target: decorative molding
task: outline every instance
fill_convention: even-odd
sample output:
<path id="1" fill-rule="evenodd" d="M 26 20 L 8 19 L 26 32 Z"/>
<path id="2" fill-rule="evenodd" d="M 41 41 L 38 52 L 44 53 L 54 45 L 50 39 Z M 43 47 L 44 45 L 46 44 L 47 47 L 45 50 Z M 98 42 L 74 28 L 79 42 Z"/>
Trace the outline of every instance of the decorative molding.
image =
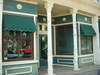
<path id="1" fill-rule="evenodd" d="M 84 21 L 88 21 L 87 17 L 83 18 L 86 20 Z"/>
<path id="2" fill-rule="evenodd" d="M 65 14 L 54 16 L 51 17 L 62 17 L 62 16 L 73 15 L 70 13 L 68 13 L 66 14 Z"/>
<path id="3" fill-rule="evenodd" d="M 76 14 L 85 15 L 83 16 L 93 17 L 93 15 L 83 13 L 79 12 Z"/>
<path id="4" fill-rule="evenodd" d="M 73 65 L 69 65 L 59 64 L 52 64 L 55 65 L 64 66 L 73 67 Z"/>
<path id="5" fill-rule="evenodd" d="M 50 1 L 48 1 L 45 3 L 45 7 L 47 11 L 47 12 L 51 12 L 51 11 L 53 7 L 53 5 L 54 3 Z"/>
<path id="6" fill-rule="evenodd" d="M 52 57 L 75 57 L 72 55 L 55 55 Z"/>
<path id="7" fill-rule="evenodd" d="M 85 55 L 81 55 L 78 57 L 83 57 L 92 56 L 95 54 L 89 54 Z"/>
<path id="8" fill-rule="evenodd" d="M 31 73 L 32 71 L 32 66 L 25 66 L 23 67 L 19 67 L 9 68 L 5 69 L 5 74 L 8 75 L 13 75 L 20 74 Z M 30 71 L 21 72 L 17 73 L 7 74 L 8 69 L 9 70 L 20 69 L 23 68 L 23 69 L 26 68 L 30 68 Z"/>
<path id="9" fill-rule="evenodd" d="M 77 23 L 87 25 L 91 25 L 93 24 L 81 22 L 75 22 Z"/>
<path id="10" fill-rule="evenodd" d="M 28 0 L 14 0 L 17 1 L 27 3 L 32 4 L 36 4 L 37 6 L 38 3 Z"/>
<path id="11" fill-rule="evenodd" d="M 38 60 L 25 60 L 21 61 L 17 61 L 7 62 L 3 62 L 2 65 L 4 66 L 11 65 L 15 65 L 24 64 L 37 63 L 38 63 Z"/>
<path id="12" fill-rule="evenodd" d="M 68 23 L 64 23 L 58 24 L 54 24 L 54 26 L 66 25 L 72 24 L 74 23 L 70 22 Z"/>
<path id="13" fill-rule="evenodd" d="M 57 63 L 69 64 L 75 64 L 72 62 L 62 62 L 59 60 L 73 60 L 71 59 L 57 59 Z"/>
<path id="14" fill-rule="evenodd" d="M 86 63 L 93 62 L 93 58 L 94 57 L 89 57 L 87 58 L 82 58 L 82 63 Z M 92 60 L 90 61 L 83 62 L 85 61 L 83 60 L 91 59 L 92 58 Z"/>
<path id="15" fill-rule="evenodd" d="M 16 8 L 20 10 L 24 7 L 20 4 L 17 4 L 16 7 Z"/>
<path id="16" fill-rule="evenodd" d="M 64 22 L 68 19 L 65 17 L 63 17 L 62 20 Z"/>
<path id="17" fill-rule="evenodd" d="M 70 12 L 72 15 L 77 13 L 78 11 L 78 9 L 74 8 L 69 10 L 71 11 Z"/>
<path id="18" fill-rule="evenodd" d="M 27 16 L 33 16 L 37 17 L 37 15 L 35 14 L 31 14 L 18 12 L 11 11 L 3 10 L 3 13 L 14 14 Z"/>

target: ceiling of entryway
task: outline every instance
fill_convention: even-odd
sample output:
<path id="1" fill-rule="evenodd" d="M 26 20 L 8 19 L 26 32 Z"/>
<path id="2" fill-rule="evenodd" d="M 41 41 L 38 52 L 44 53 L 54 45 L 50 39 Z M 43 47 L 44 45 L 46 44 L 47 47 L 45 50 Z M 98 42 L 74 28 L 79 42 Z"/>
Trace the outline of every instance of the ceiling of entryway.
<path id="1" fill-rule="evenodd" d="M 68 14 L 69 12 L 69 8 L 67 7 L 56 4 L 54 4 L 52 10 L 52 16 L 56 16 Z M 44 6 L 45 2 L 44 0 L 32 0 L 38 3 L 38 14 L 46 15 L 46 10 Z"/>

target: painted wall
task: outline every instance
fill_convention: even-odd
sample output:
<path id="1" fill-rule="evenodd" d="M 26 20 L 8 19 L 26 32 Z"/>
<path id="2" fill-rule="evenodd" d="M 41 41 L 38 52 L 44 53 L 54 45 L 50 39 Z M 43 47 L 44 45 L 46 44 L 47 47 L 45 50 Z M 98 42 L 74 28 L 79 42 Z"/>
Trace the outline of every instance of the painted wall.
<path id="1" fill-rule="evenodd" d="M 16 12 L 26 13 L 33 14 L 37 14 L 37 5 L 35 4 L 31 4 L 20 2 L 13 0 L 4 0 L 4 3 L 3 10 L 11 11 Z M 19 3 L 19 7 L 18 5 Z M 18 10 L 18 8 L 19 8 L 19 9 Z"/>
<path id="2" fill-rule="evenodd" d="M 91 56 L 89 56 L 79 57 L 79 66 L 91 64 L 93 64 L 94 61 L 93 56 L 92 54 Z"/>
<path id="3" fill-rule="evenodd" d="M 54 17 L 55 21 L 56 22 L 52 22 L 55 24 L 59 24 L 68 23 L 72 22 L 72 16 L 70 15 L 66 15 L 64 16 Z"/>
<path id="4" fill-rule="evenodd" d="M 47 17 L 46 16 L 38 15 L 38 23 L 47 23 Z"/>
<path id="5" fill-rule="evenodd" d="M 59 57 L 61 56 L 58 57 L 54 56 L 53 61 L 54 64 L 63 65 L 65 65 L 68 66 L 66 65 L 73 66 L 73 57 Z"/>
<path id="6" fill-rule="evenodd" d="M 84 55 L 82 55 L 80 53 L 81 52 L 80 50 L 78 51 L 79 56 L 83 56 L 83 57 L 79 57 L 79 66 L 82 66 L 83 65 L 93 64 L 94 63 L 93 55 L 90 56 L 84 56 Z M 85 16 L 85 15 L 77 14 L 77 22 L 86 23 L 86 24 L 92 24 L 92 17 L 91 16 Z M 79 49 L 79 40 L 78 40 L 78 49 Z M 78 23 L 77 23 L 77 26 L 78 26 Z M 78 27 L 77 27 L 77 30 L 78 30 Z M 79 39 L 79 37 L 78 38 Z"/>
<path id="7" fill-rule="evenodd" d="M 25 64 L 15 65 L 3 66 L 3 75 L 7 75 L 10 74 L 14 75 L 18 74 L 31 75 L 37 75 L 38 73 L 38 67 L 37 69 L 38 65 L 37 63 L 32 63 L 34 64 L 30 63 L 32 64 Z"/>
<path id="8" fill-rule="evenodd" d="M 78 13 L 76 18 L 77 22 L 87 23 L 92 24 L 92 17 L 79 14 Z"/>

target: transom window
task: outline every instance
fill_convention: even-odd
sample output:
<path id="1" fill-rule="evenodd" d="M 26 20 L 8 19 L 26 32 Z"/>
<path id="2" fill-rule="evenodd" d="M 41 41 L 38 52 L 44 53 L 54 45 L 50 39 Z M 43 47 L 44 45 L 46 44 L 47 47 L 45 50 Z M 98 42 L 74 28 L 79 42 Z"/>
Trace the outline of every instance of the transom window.
<path id="1" fill-rule="evenodd" d="M 89 54 L 93 53 L 93 40 L 92 36 L 91 36 L 83 35 L 85 36 L 81 36 L 81 52 L 82 56 L 84 54 Z"/>
<path id="2" fill-rule="evenodd" d="M 14 31 L 9 31 L 5 30 L 4 32 L 3 30 L 3 60 L 13 60 L 28 59 L 33 59 L 33 41 L 34 37 L 33 39 L 33 33 L 32 32 L 28 32 Z"/>

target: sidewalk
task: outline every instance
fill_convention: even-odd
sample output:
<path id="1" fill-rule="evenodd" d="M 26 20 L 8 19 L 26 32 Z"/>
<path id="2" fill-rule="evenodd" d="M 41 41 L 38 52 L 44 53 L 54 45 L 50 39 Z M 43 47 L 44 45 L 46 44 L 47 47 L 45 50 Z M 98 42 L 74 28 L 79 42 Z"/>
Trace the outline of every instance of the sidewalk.
<path id="1" fill-rule="evenodd" d="M 74 72 L 73 67 L 61 66 L 53 66 L 54 70 L 54 74 L 59 75 L 100 75 L 100 65 L 88 65 L 79 67 L 81 69 L 79 71 L 75 71 Z M 40 67 L 39 70 L 39 75 L 46 75 L 47 73 L 47 67 Z"/>

